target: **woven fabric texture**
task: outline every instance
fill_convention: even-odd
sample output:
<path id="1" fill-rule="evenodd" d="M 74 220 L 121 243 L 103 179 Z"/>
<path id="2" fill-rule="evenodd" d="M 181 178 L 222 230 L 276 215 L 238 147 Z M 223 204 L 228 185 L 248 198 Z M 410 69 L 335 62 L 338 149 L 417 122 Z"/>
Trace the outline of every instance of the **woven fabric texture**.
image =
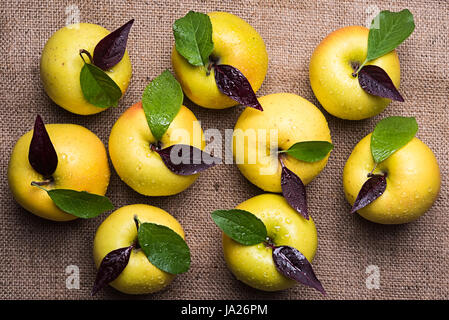
<path id="1" fill-rule="evenodd" d="M 108 214 L 89 220 L 78 220 L 67 223 L 54 223 L 37 217 L 22 209 L 13 199 L 7 184 L 7 167 L 12 148 L 19 137 L 32 128 L 36 114 L 41 114 L 47 123 L 77 123 L 93 131 L 107 145 L 110 129 L 121 113 L 139 99 L 147 83 L 165 69 L 171 69 L 170 55 L 173 44 L 172 23 L 190 10 L 205 12 L 214 11 L 229 11 L 248 21 L 263 36 L 269 55 L 269 70 L 258 96 L 279 92 L 289 92 L 299 94 L 318 106 L 328 120 L 335 148 L 325 169 L 307 188 L 309 209 L 315 220 L 319 239 L 318 251 L 313 265 L 328 294 L 327 299 L 449 299 L 449 208 L 448 189 L 449 162 L 447 148 L 449 144 L 447 103 L 449 99 L 448 61 L 449 3 L 445 1 L 347 1 L 192 1 L 151 0 L 145 1 L 6 1 L 0 3 L 0 91 L 1 172 L 0 249 L 0 299 L 89 299 L 96 272 L 92 257 L 92 245 L 95 231 Z M 95 297 L 101 299 L 323 299 L 319 293 L 300 285 L 282 292 L 268 293 L 255 290 L 236 280 L 226 267 L 221 248 L 221 234 L 210 218 L 210 212 L 220 208 L 232 208 L 241 202 L 264 192 L 245 180 L 235 165 L 221 165 L 208 170 L 186 192 L 170 197 L 145 197 L 138 194 L 120 180 L 110 163 L 112 176 L 107 194 L 117 208 L 128 204 L 145 203 L 163 208 L 179 220 L 184 227 L 192 255 L 192 264 L 189 272 L 179 276 L 165 291 L 145 296 L 127 296 L 109 287 Z M 408 7 L 414 14 L 416 30 L 397 50 L 401 64 L 401 92 L 407 101 L 391 103 L 383 113 L 371 119 L 359 121 L 344 121 L 330 115 L 320 106 L 311 89 L 308 76 L 308 65 L 313 50 L 327 34 L 343 26 L 367 24 L 380 9 L 397 11 Z M 376 122 L 389 115 L 416 116 L 420 128 L 417 135 L 435 152 L 441 168 L 442 186 L 438 200 L 427 214 L 411 224 L 388 226 L 375 224 L 349 213 L 350 207 L 345 200 L 342 187 L 342 172 L 344 164 L 356 143 L 373 129 Z M 46 40 L 75 16 L 78 9 L 81 22 L 95 23 L 112 30 L 132 18 L 136 20 L 129 37 L 128 48 L 133 67 L 133 77 L 127 93 L 121 100 L 119 106 L 93 116 L 74 115 L 55 105 L 44 92 L 39 74 L 39 59 Z M 201 121 L 203 129 L 217 128 L 223 131 L 232 128 L 243 108 L 239 107 L 222 110 L 209 110 L 198 107 L 186 99 L 185 103 Z M 66 289 L 66 268 L 74 264 L 80 269 L 80 289 Z M 368 265 L 379 266 L 380 289 L 367 289 L 366 282 Z"/>

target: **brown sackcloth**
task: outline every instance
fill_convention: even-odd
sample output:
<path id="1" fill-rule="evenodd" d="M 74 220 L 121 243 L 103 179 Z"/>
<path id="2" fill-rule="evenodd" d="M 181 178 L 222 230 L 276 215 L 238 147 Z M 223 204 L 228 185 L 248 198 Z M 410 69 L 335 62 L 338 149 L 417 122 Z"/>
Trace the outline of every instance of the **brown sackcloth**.
<path id="1" fill-rule="evenodd" d="M 171 69 L 170 54 L 173 44 L 172 23 L 192 9 L 203 12 L 218 10 L 231 12 L 245 19 L 261 34 L 267 46 L 269 57 L 269 71 L 258 96 L 279 92 L 291 92 L 301 95 L 319 107 L 328 119 L 335 148 L 324 171 L 307 187 L 309 208 L 318 229 L 319 245 L 313 265 L 328 294 L 327 299 L 449 299 L 449 247 L 448 166 L 449 124 L 448 111 L 449 91 L 448 64 L 449 5 L 448 1 L 398 1 L 392 2 L 350 1 L 178 1 L 158 0 L 136 1 L 13 1 L 7 0 L 0 3 L 0 54 L 1 170 L 0 299 L 88 299 L 96 272 L 92 258 L 92 244 L 95 231 L 108 214 L 89 220 L 79 220 L 67 223 L 54 223 L 37 217 L 22 209 L 13 199 L 7 184 L 7 164 L 13 147 L 18 138 L 32 127 L 36 114 L 41 114 L 47 123 L 74 123 L 82 125 L 95 132 L 106 145 L 112 125 L 125 109 L 140 99 L 143 90 L 148 82 L 167 68 Z M 366 25 L 377 9 L 398 11 L 408 7 L 414 14 L 416 30 L 398 49 L 401 66 L 401 92 L 405 98 L 405 103 L 394 102 L 379 116 L 363 121 L 344 121 L 331 116 L 323 110 L 314 96 L 309 83 L 308 72 L 309 59 L 316 45 L 331 31 L 347 25 Z M 419 124 L 418 136 L 435 152 L 441 168 L 442 190 L 438 199 L 430 211 L 416 222 L 397 226 L 378 225 L 351 214 L 342 189 L 342 172 L 344 164 L 355 144 L 374 128 L 376 122 L 389 115 L 415 116 Z M 239 172 L 235 165 L 220 165 L 205 172 L 190 189 L 176 196 L 151 198 L 139 195 L 119 179 L 111 165 L 112 176 L 107 194 L 117 208 L 128 204 L 145 203 L 163 208 L 179 219 L 185 230 L 192 255 L 192 265 L 189 272 L 180 276 L 163 292 L 136 298 L 151 299 L 319 299 L 324 298 L 312 289 L 299 285 L 291 289 L 275 293 L 259 292 L 237 281 L 227 269 L 221 250 L 221 234 L 210 218 L 210 213 L 217 208 L 232 208 L 241 202 L 263 192 L 249 183 Z M 81 21 L 99 24 L 112 30 L 132 18 L 136 19 L 127 44 L 133 66 L 133 77 L 128 91 L 118 106 L 93 116 L 74 115 L 55 105 L 44 92 L 39 75 L 39 60 L 43 46 L 52 33 L 66 24 L 67 17 L 75 11 L 69 5 L 78 5 Z M 232 128 L 243 108 L 238 107 L 220 111 L 207 110 L 185 101 L 202 123 L 203 128 Z M 78 265 L 80 272 L 80 289 L 66 289 L 67 265 Z M 380 271 L 380 288 L 369 290 L 366 285 L 366 268 L 370 265 L 378 266 Z M 129 297 L 109 287 L 95 297 L 102 299 L 125 298 Z"/>

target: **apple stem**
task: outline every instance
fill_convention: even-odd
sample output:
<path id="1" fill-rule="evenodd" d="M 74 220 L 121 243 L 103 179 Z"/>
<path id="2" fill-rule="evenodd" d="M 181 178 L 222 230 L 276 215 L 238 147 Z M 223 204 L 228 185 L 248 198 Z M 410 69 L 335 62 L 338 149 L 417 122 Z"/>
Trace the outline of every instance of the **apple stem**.
<path id="1" fill-rule="evenodd" d="M 83 61 L 86 63 L 82 54 L 84 53 L 85 54 L 89 57 L 90 62 L 92 63 L 93 60 L 91 55 L 88 51 L 84 49 L 80 49 L 79 53 Z"/>
<path id="2" fill-rule="evenodd" d="M 162 146 L 160 141 L 159 140 L 156 144 L 152 143 L 150 145 L 150 149 L 153 151 L 157 152 L 162 149 Z"/>
<path id="3" fill-rule="evenodd" d="M 267 236 L 266 239 L 267 240 L 263 242 L 265 246 L 270 247 L 272 249 L 274 249 L 276 247 L 271 239 Z"/>
<path id="4" fill-rule="evenodd" d="M 352 73 L 353 78 L 354 77 L 357 77 L 358 74 L 363 67 L 367 62 L 369 61 L 365 59 L 365 61 L 358 67 L 356 71 Z"/>
<path id="5" fill-rule="evenodd" d="M 373 176 L 373 173 L 375 169 L 376 169 L 378 164 L 376 162 L 375 165 L 373 169 L 367 174 L 367 177 L 369 177 Z"/>
<path id="6" fill-rule="evenodd" d="M 48 178 L 42 181 L 32 181 L 31 184 L 33 186 L 45 186 L 53 182 L 55 180 L 51 177 L 49 178 Z"/>
<path id="7" fill-rule="evenodd" d="M 372 171 L 367 174 L 368 179 L 369 178 L 375 176 L 374 172 L 373 174 L 374 171 L 377 167 L 377 162 L 376 164 Z M 386 177 L 387 177 L 387 172 L 381 172 L 380 175 Z"/>
<path id="8" fill-rule="evenodd" d="M 211 72 L 212 66 L 212 62 L 209 62 L 206 73 L 206 76 L 209 76 Z"/>
<path id="9" fill-rule="evenodd" d="M 35 181 L 31 182 L 31 186 L 33 186 L 38 187 L 38 188 L 47 192 L 49 191 L 45 188 L 44 188 L 42 184 L 38 182 L 33 182 Z"/>
<path id="10" fill-rule="evenodd" d="M 134 215 L 134 221 L 136 226 L 137 232 L 139 228 L 140 223 L 141 224 L 140 220 L 139 220 L 137 215 Z"/>

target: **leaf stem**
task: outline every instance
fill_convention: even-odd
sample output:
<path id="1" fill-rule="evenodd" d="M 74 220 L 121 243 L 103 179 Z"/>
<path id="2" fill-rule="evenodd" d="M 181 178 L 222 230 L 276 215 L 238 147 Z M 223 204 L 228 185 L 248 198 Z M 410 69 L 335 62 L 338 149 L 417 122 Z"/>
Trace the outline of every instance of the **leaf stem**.
<path id="1" fill-rule="evenodd" d="M 278 158 L 280 162 L 282 168 L 286 167 L 285 166 L 285 165 L 282 158 L 283 158 L 283 155 L 279 155 Z"/>

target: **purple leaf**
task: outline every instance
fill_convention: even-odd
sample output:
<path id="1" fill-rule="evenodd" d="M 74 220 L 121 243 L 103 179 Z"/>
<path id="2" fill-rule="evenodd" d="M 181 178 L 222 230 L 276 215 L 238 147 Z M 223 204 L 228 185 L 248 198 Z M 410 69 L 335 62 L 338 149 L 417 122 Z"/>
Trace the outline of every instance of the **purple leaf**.
<path id="1" fill-rule="evenodd" d="M 305 186 L 299 176 L 290 170 L 281 162 L 282 166 L 281 181 L 282 193 L 284 197 L 291 206 L 306 219 L 308 220 L 309 218 L 307 207 L 306 192 Z"/>
<path id="2" fill-rule="evenodd" d="M 372 175 L 362 186 L 359 192 L 351 210 L 351 214 L 362 208 L 366 206 L 375 200 L 383 194 L 386 188 L 387 183 L 386 182 L 386 177 L 383 175 Z"/>
<path id="3" fill-rule="evenodd" d="M 28 158 L 30 164 L 34 170 L 41 174 L 46 178 L 50 177 L 54 172 L 57 168 L 58 160 L 57 154 L 51 141 L 42 119 L 39 114 L 37 115 L 34 126 L 33 136 L 30 144 Z"/>
<path id="4" fill-rule="evenodd" d="M 272 254 L 275 266 L 276 266 L 277 270 L 287 277 L 317 290 L 326 296 L 326 293 L 321 283 L 316 276 L 311 265 L 305 256 L 295 248 L 288 246 L 278 246 L 273 249 Z"/>
<path id="5" fill-rule="evenodd" d="M 153 150 L 157 152 L 161 157 L 162 160 L 167 167 L 169 169 L 176 174 L 181 175 L 192 175 L 205 170 L 221 162 L 221 159 L 213 156 L 199 149 L 189 145 L 181 144 L 176 144 L 160 150 L 155 148 Z"/>
<path id="6" fill-rule="evenodd" d="M 381 68 L 377 66 L 373 65 L 366 65 L 359 71 L 358 75 L 358 79 L 359 83 L 363 90 L 370 94 L 389 99 L 397 101 L 404 102 L 403 98 L 394 85 L 392 81 L 386 72 Z"/>
<path id="7" fill-rule="evenodd" d="M 130 256 L 134 245 L 130 245 L 132 246 L 117 249 L 110 252 L 104 257 L 102 261 L 98 270 L 93 288 L 91 294 L 93 296 L 100 290 L 112 281 L 116 279 L 126 267 L 129 261 Z"/>
<path id="8" fill-rule="evenodd" d="M 117 64 L 122 58 L 125 52 L 129 33 L 134 20 L 134 18 L 116 30 L 112 32 L 102 39 L 96 46 L 94 50 L 93 57 L 93 64 L 100 68 L 104 70 L 108 70 Z"/>
<path id="9" fill-rule="evenodd" d="M 252 107 L 261 111 L 264 111 L 258 100 L 249 82 L 245 76 L 236 68 L 232 66 L 223 64 L 221 65 L 214 65 L 214 71 L 215 79 L 217 86 L 222 93 L 228 96 L 236 101 L 242 105 L 249 107 Z"/>

